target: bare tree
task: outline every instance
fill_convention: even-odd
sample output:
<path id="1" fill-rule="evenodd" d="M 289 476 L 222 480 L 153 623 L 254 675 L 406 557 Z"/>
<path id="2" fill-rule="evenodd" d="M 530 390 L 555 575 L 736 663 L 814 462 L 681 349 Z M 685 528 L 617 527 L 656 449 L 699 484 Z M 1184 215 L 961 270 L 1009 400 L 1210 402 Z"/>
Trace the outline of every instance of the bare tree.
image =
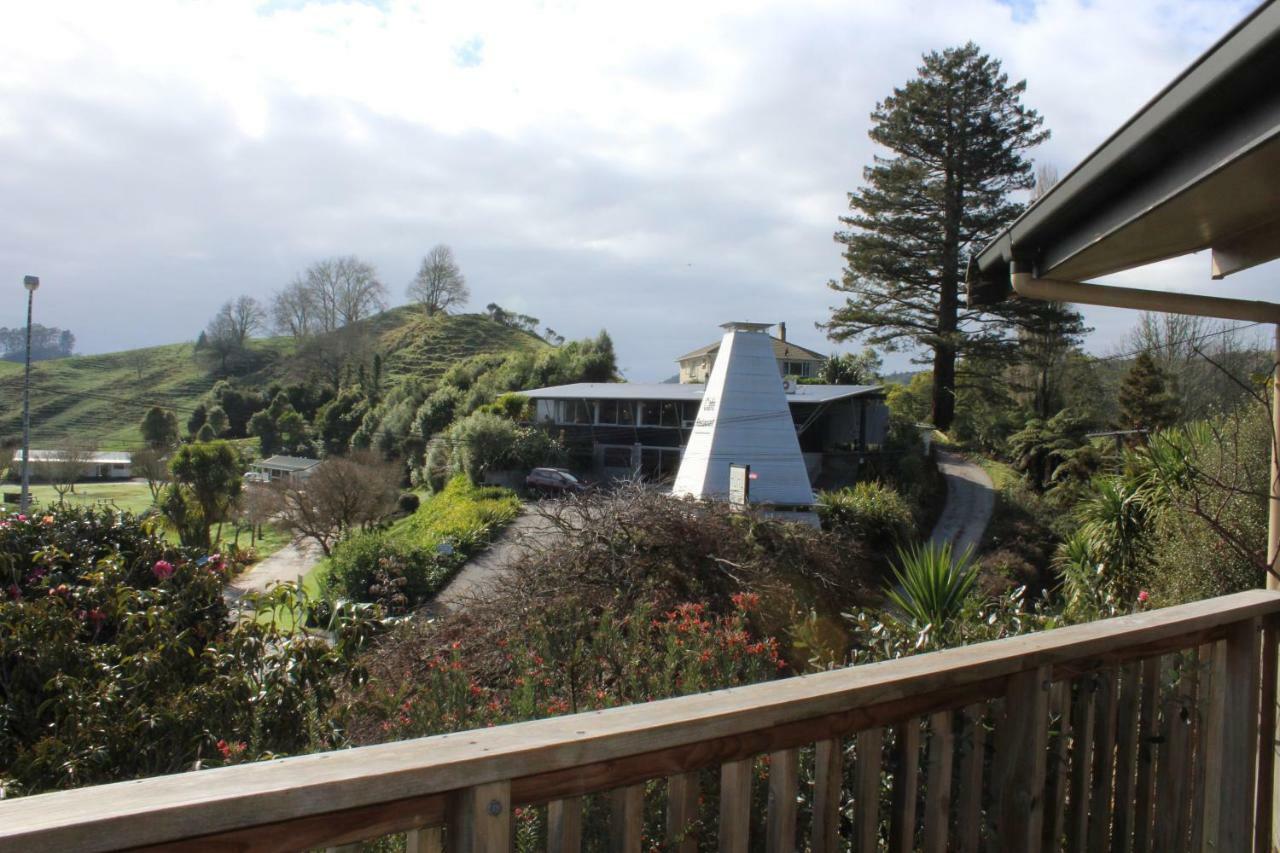
<path id="1" fill-rule="evenodd" d="M 323 462 L 305 479 L 280 481 L 272 485 L 275 497 L 275 518 L 278 524 L 297 541 L 308 539 L 315 541 L 327 557 L 335 543 L 349 531 L 358 527 L 368 528 L 395 510 L 400 475 L 399 468 L 370 453 L 360 453 L 347 457 L 333 457 Z"/>
<path id="2" fill-rule="evenodd" d="M 87 469 L 91 466 L 95 450 L 90 444 L 69 444 L 64 450 L 45 452 L 38 461 L 33 462 L 33 467 L 38 477 L 50 483 L 59 497 L 59 503 L 64 502 L 65 496 L 68 492 L 74 493 L 76 483 L 85 477 Z"/>
<path id="3" fill-rule="evenodd" d="M 261 304 L 254 297 L 247 295 L 242 295 L 232 303 L 227 303 L 230 308 L 231 327 L 243 346 L 254 333 L 263 327 L 266 319 L 266 313 Z"/>
<path id="4" fill-rule="evenodd" d="M 1242 385 L 1249 385 L 1251 375 L 1270 372 L 1272 359 L 1267 342 L 1258 338 L 1251 330 L 1240 330 L 1237 324 L 1186 315 L 1142 313 L 1137 325 L 1120 345 L 1122 352 L 1148 352 L 1165 374 L 1173 378 L 1185 419 L 1196 419 L 1231 408 L 1242 400 Z"/>
<path id="5" fill-rule="evenodd" d="M 444 244 L 438 244 L 423 258 L 419 271 L 407 289 L 409 297 L 421 303 L 429 315 L 446 311 L 452 307 L 460 307 L 466 304 L 470 296 L 465 279 L 456 262 L 451 248 Z"/>
<path id="6" fill-rule="evenodd" d="M 279 333 L 288 334 L 299 339 L 307 337 L 318 330 L 318 323 L 316 298 L 303 278 L 299 277 L 273 297 L 271 311 L 274 327 Z"/>
<path id="7" fill-rule="evenodd" d="M 132 471 L 135 476 L 140 476 L 146 479 L 153 502 L 158 501 L 160 493 L 166 488 L 170 481 L 170 475 L 165 451 L 147 447 L 132 453 Z"/>
<path id="8" fill-rule="evenodd" d="M 377 277 L 376 269 L 370 264 L 351 255 L 322 260 L 310 265 L 304 275 L 303 284 L 310 297 L 311 315 L 315 318 L 314 329 L 320 332 L 330 332 L 385 309 L 387 290 Z"/>

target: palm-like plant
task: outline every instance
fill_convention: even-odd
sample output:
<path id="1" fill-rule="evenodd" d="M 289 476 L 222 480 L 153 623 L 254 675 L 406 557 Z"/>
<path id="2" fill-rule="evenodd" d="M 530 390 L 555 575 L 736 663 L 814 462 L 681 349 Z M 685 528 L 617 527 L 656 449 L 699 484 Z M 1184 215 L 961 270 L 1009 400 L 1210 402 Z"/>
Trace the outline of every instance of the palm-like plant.
<path id="1" fill-rule="evenodd" d="M 958 554 L 954 553 L 951 543 L 938 544 L 929 542 L 898 549 L 898 565 L 892 568 L 897 585 L 887 587 L 885 591 L 887 596 L 920 631 L 930 627 L 936 633 L 945 632 L 949 623 L 959 615 L 973 589 L 977 576 L 971 547 Z"/>

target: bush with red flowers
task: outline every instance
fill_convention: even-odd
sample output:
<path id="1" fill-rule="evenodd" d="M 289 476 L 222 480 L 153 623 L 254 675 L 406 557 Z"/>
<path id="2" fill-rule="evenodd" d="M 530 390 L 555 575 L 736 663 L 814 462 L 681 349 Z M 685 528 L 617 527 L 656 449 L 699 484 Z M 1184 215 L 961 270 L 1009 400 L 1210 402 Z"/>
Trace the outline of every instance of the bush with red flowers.
<path id="1" fill-rule="evenodd" d="M 7 796 L 177 771 L 303 749 L 333 740 L 321 723 L 338 681 L 352 669 L 342 656 L 364 636 L 342 627 L 337 645 L 303 635 L 282 635 L 271 625 L 231 620 L 222 593 L 231 566 L 220 556 L 171 545 L 146 523 L 116 510 L 63 507 L 37 518 L 0 516 L 0 795 Z M 273 594 L 281 600 L 297 594 L 287 587 Z"/>

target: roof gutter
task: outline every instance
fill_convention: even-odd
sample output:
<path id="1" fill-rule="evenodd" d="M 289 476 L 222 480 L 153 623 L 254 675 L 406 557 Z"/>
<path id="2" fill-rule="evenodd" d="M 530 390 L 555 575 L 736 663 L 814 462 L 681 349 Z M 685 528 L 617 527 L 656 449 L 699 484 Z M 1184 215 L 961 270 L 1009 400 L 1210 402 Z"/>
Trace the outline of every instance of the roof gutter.
<path id="1" fill-rule="evenodd" d="M 1047 278 L 1037 278 L 1016 262 L 1010 266 L 1010 279 L 1014 292 L 1020 297 L 1043 301 L 1055 301 L 1197 316 L 1262 323 L 1280 324 L 1280 304 L 1269 302 L 1101 285 Z"/>

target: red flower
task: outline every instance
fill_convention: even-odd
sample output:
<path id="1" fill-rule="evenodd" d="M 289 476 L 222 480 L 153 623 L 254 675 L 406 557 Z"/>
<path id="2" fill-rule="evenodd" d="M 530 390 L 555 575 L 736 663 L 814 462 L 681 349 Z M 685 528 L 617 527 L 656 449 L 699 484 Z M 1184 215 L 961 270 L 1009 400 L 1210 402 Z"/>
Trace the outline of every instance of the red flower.
<path id="1" fill-rule="evenodd" d="M 1138 595 L 1137 599 L 1139 603 L 1144 604 L 1148 602 L 1149 598 L 1149 593 L 1145 590 L 1141 590 Z"/>
<path id="2" fill-rule="evenodd" d="M 224 759 L 229 759 L 232 751 L 230 745 L 223 739 L 219 739 L 216 744 L 217 749 Z"/>
<path id="3" fill-rule="evenodd" d="M 175 570 L 172 564 L 162 559 L 155 562 L 152 569 L 153 573 L 157 579 L 162 581 L 172 576 Z"/>

